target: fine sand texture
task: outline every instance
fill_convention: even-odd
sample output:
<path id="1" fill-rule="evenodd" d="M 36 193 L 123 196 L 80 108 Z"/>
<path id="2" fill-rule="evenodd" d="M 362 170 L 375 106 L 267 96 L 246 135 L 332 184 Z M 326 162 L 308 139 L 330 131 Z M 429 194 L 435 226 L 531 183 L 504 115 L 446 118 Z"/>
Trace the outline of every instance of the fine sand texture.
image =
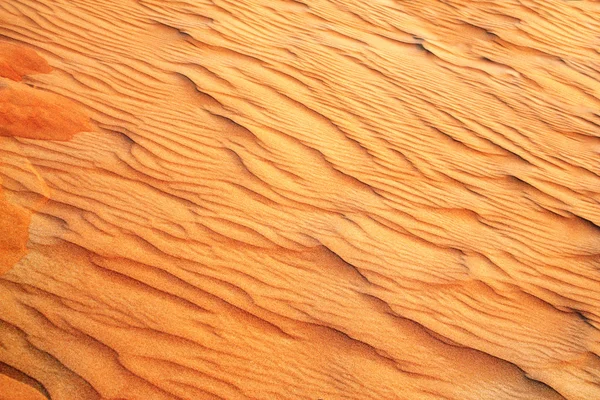
<path id="1" fill-rule="evenodd" d="M 369 400 L 600 400 L 600 1 L 585 0 L 0 0 L 0 400 L 240 400 L 244 399 Z"/>

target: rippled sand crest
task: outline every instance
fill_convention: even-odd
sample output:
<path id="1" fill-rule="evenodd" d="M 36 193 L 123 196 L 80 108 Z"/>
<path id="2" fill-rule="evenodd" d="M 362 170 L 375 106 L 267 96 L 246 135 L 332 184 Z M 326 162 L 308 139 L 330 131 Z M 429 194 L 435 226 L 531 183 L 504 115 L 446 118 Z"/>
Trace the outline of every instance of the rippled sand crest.
<path id="1" fill-rule="evenodd" d="M 2 230 L 0 244 L 23 250 L 0 280 L 0 364 L 9 372 L 0 385 L 24 384 L 50 399 L 546 399 L 600 399 L 600 53 L 600 3 L 592 1 L 537 0 L 473 2 L 462 1 L 194 0 L 5 0 L 0 3 L 0 35 L 11 45 L 0 46 L 0 58 L 22 47 L 17 63 L 0 63 L 0 157 L 0 176 L 7 202 L 31 216 L 1 225 L 27 228 L 14 237 Z"/>

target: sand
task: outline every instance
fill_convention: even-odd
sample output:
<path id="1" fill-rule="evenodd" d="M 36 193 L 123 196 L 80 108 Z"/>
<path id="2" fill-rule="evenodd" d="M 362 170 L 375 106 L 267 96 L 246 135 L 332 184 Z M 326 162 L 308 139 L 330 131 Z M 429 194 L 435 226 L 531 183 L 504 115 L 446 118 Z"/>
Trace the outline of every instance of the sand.
<path id="1" fill-rule="evenodd" d="M 587 0 L 404 1 L 312 0 L 3 0 L 0 7 L 0 136 L 0 175 L 3 191 L 0 245 L 15 252 L 3 261 L 0 283 L 0 363 L 19 373 L 2 377 L 0 391 L 20 383 L 53 400 L 300 399 L 461 399 L 483 400 L 544 399 L 590 400 L 600 397 L 600 53 L 600 3 Z"/>

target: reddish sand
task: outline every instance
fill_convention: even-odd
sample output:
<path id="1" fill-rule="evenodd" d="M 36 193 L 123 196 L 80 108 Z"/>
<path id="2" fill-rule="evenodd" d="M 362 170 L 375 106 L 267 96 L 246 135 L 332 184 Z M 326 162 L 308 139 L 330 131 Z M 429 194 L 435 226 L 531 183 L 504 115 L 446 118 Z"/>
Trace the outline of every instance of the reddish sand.
<path id="1" fill-rule="evenodd" d="M 16 81 L 21 81 L 24 76 L 37 73 L 50 73 L 52 69 L 44 58 L 40 56 L 32 49 L 21 45 L 10 43 L 0 42 L 0 77 L 7 78 Z"/>
<path id="2" fill-rule="evenodd" d="M 4 196 L 0 190 L 0 275 L 6 272 L 24 256 L 27 252 L 26 245 L 29 237 L 28 232 L 30 217 L 30 212 L 22 207 L 10 203 L 4 199 Z"/>
<path id="3" fill-rule="evenodd" d="M 69 140 L 77 133 L 91 130 L 89 119 L 76 103 L 59 95 L 32 88 L 22 83 L 5 83 L 3 88 L 0 82 L 0 136 L 7 136 L 46 140 Z"/>

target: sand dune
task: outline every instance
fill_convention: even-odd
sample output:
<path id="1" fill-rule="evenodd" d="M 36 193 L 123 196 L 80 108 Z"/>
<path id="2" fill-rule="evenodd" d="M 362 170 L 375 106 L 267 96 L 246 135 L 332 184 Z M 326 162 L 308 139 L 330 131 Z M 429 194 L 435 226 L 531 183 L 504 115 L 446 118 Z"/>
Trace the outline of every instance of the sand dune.
<path id="1" fill-rule="evenodd" d="M 553 399 L 586 400 L 600 398 L 600 14 L 600 3 L 593 1 L 536 0 L 476 2 L 457 0 L 378 1 L 338 0 L 3 0 L 0 11 L 0 162 L 4 205 L 0 205 L 0 249 L 17 249 L 0 264 L 0 374 L 0 391 L 32 390 L 52 400 L 185 399 Z"/>
<path id="2" fill-rule="evenodd" d="M 91 129 L 90 120 L 76 104 L 62 96 L 33 89 L 26 85 L 0 81 L 0 136 L 53 140 L 68 140 L 76 133 Z M 7 201 L 0 185 L 0 274 L 4 273 L 17 263 L 27 252 L 28 232 L 30 220 L 30 212 L 25 208 Z M 48 73 L 52 70 L 45 60 L 30 48 L 10 43 L 0 43 L 0 77 L 20 82 L 25 75 L 39 73 Z M 35 175 L 40 183 L 44 183 L 29 162 L 20 160 L 20 167 Z M 14 144 L 3 143 L 4 150 L 18 152 Z M 43 195 L 44 199 L 48 199 L 48 190 L 42 190 L 39 194 Z"/>

